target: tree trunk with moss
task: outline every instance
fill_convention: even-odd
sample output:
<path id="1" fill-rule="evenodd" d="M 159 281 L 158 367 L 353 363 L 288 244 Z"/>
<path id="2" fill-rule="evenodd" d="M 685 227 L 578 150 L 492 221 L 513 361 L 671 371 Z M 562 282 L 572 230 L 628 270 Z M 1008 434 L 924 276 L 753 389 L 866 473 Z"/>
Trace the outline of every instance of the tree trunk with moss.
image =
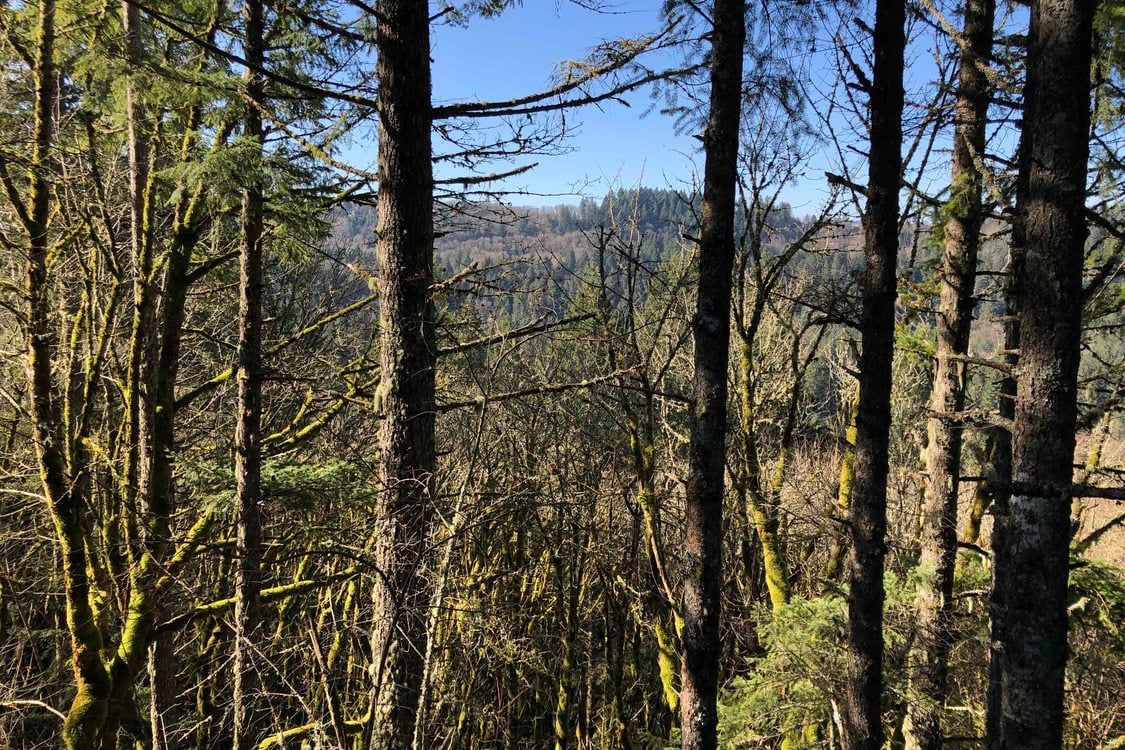
<path id="1" fill-rule="evenodd" d="M 103 639 L 91 601 L 91 586 L 83 516 L 88 501 L 83 492 L 88 485 L 84 462 L 74 458 L 84 447 L 72 444 L 60 409 L 58 388 L 51 358 L 58 345 L 56 329 L 51 320 L 52 305 L 49 294 L 48 259 L 52 249 L 49 224 L 52 211 L 52 185 L 50 179 L 58 79 L 55 65 L 56 7 L 54 0 L 46 0 L 39 6 L 33 69 L 34 94 L 33 129 L 34 143 L 28 173 L 27 202 L 12 194 L 13 206 L 27 236 L 24 299 L 27 386 L 32 418 L 32 436 L 44 493 L 60 547 L 66 606 L 66 622 L 70 637 L 75 693 L 66 712 L 61 735 L 62 743 L 69 750 L 92 750 L 108 711 L 111 682 L 102 657 Z"/>
<path id="2" fill-rule="evenodd" d="M 850 511 L 852 493 L 855 476 L 855 451 L 857 426 L 858 394 L 849 400 L 847 408 L 847 421 L 841 458 L 835 510 L 841 523 L 846 522 Z M 831 581 L 838 581 L 842 575 L 848 549 L 847 538 L 851 535 L 845 530 L 837 534 L 829 554 L 829 559 L 825 569 L 825 577 Z"/>
<path id="3" fill-rule="evenodd" d="M 761 550 L 761 561 L 772 610 L 777 612 L 787 605 L 791 597 L 788 565 L 779 539 L 780 487 L 763 479 L 755 428 L 755 375 L 753 365 L 754 341 L 765 302 L 765 290 L 759 290 L 749 322 L 740 332 L 739 380 L 738 385 L 740 408 L 740 428 L 742 440 L 742 469 L 740 479 L 745 489 L 748 518 L 752 521 Z M 783 466 L 785 449 L 783 445 L 778 461 Z"/>
<path id="4" fill-rule="evenodd" d="M 655 644 L 662 697 L 670 713 L 675 716 L 679 707 L 675 636 L 680 619 L 668 574 L 662 531 L 660 507 L 655 482 L 655 452 L 654 435 L 655 415 L 651 385 L 645 381 L 644 425 L 626 400 L 624 404 L 629 422 L 630 442 L 638 484 L 636 499 L 642 516 L 643 535 L 649 568 L 649 580 L 643 594 L 642 606 L 652 629 Z"/>
<path id="5" fill-rule="evenodd" d="M 235 652 L 233 682 L 233 750 L 244 750 L 256 746 L 254 721 L 257 684 L 255 658 L 261 621 L 262 559 L 260 493 L 262 450 L 261 442 L 262 390 L 262 320 L 264 203 L 262 165 L 254 164 L 242 194 L 239 294 L 239 337 L 237 357 L 238 411 L 235 446 L 236 512 L 237 529 L 236 550 Z M 246 58 L 249 66 L 246 73 L 245 94 L 248 104 L 244 121 L 244 134 L 260 153 L 264 134 L 261 114 L 255 106 L 263 100 L 264 79 L 260 71 L 264 64 L 264 8 L 260 0 L 248 0 L 244 7 Z"/>
<path id="6" fill-rule="evenodd" d="M 875 8 L 874 65 L 870 95 L 870 145 L 867 205 L 863 218 L 866 262 L 861 315 L 862 345 L 859 364 L 859 399 L 856 430 L 855 474 L 850 513 L 851 539 L 848 648 L 849 668 L 845 717 L 848 750 L 882 750 L 884 731 L 882 727 L 884 567 L 886 548 L 886 501 L 891 413 L 891 391 L 894 338 L 902 136 L 905 4 L 904 0 L 877 0 Z"/>
<path id="7" fill-rule="evenodd" d="M 960 49 L 959 84 L 956 103 L 950 198 L 943 208 L 944 228 L 937 327 L 936 365 L 930 402 L 929 438 L 925 456 L 927 468 L 921 535 L 920 578 L 916 595 L 917 631 L 910 657 L 911 692 L 904 729 L 907 747 L 916 750 L 940 750 L 943 743 L 941 712 L 947 693 L 949 653 L 953 638 L 951 618 L 957 547 L 957 518 L 960 483 L 963 424 L 959 416 L 965 403 L 966 365 L 973 310 L 977 259 L 983 215 L 982 196 L 983 177 L 978 165 L 983 165 L 990 88 L 983 67 L 989 63 L 992 44 L 994 0 L 966 0 Z"/>

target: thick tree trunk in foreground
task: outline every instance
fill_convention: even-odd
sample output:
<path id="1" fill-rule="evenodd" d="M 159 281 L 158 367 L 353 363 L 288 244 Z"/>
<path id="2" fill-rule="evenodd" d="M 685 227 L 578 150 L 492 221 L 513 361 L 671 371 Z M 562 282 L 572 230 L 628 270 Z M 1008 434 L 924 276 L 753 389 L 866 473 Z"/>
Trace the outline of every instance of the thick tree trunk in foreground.
<path id="1" fill-rule="evenodd" d="M 886 487 L 891 414 L 890 405 L 895 313 L 902 133 L 905 0 L 878 0 L 875 11 L 873 80 L 870 95 L 870 149 L 867 205 L 863 219 L 866 263 L 861 322 L 862 347 L 860 357 L 854 481 L 850 516 L 851 530 L 849 616 L 849 677 L 845 717 L 847 747 L 853 750 L 882 750 L 884 734 L 881 719 L 883 646 L 884 564 L 886 548 Z"/>
<path id="2" fill-rule="evenodd" d="M 261 570 L 261 530 L 260 507 L 261 450 L 262 331 L 263 254 L 262 241 L 264 219 L 263 178 L 257 164 L 243 192 L 241 222 L 239 336 L 237 377 L 238 385 L 238 414 L 235 461 L 237 530 L 237 556 L 235 622 L 236 630 L 233 699 L 234 724 L 233 729 L 234 750 L 243 750 L 255 746 L 253 721 L 256 684 L 254 652 L 260 621 L 262 575 Z M 258 71 L 264 64 L 264 15 L 261 0 L 248 0 L 243 10 L 245 20 L 246 58 L 252 69 L 247 71 L 246 96 L 249 102 L 262 102 L 263 80 Z M 243 134 L 260 145 L 264 134 L 261 115 L 253 105 L 247 107 Z"/>
<path id="3" fill-rule="evenodd" d="M 717 718 L 716 705 L 721 644 L 719 629 L 722 566 L 723 516 L 728 360 L 730 332 L 730 310 L 734 253 L 734 219 L 745 34 L 745 3 L 741 0 L 716 0 L 713 10 L 710 110 L 704 138 L 705 162 L 697 309 L 693 322 L 694 344 L 694 409 L 689 452 L 689 472 L 685 502 L 686 574 L 684 579 L 680 706 L 683 750 L 709 750 L 717 746 Z"/>
<path id="4" fill-rule="evenodd" d="M 996 567 L 1004 595 L 999 747 L 1012 750 L 1054 750 L 1062 746 L 1064 719 L 1064 682 L 1067 651 L 1067 596 L 1072 470 L 1074 449 L 1082 299 L 1081 278 L 1086 235 L 1085 188 L 1089 152 L 1091 35 L 1095 3 L 1090 0 L 1040 0 L 1032 4 L 1020 169 L 1023 188 L 1017 208 L 1024 232 L 1025 256 L 1017 286 L 1020 323 L 1020 358 L 1013 443 L 1012 482 L 1006 541 Z"/>
<path id="5" fill-rule="evenodd" d="M 972 320 L 976 267 L 982 220 L 982 176 L 977 166 L 983 157 L 990 87 L 980 65 L 988 63 L 992 45 L 994 0 L 966 0 L 951 172 L 951 196 L 946 205 L 939 308 L 937 318 L 937 359 L 930 404 L 929 441 L 926 456 L 928 475 L 925 494 L 920 565 L 923 577 L 916 594 L 917 634 L 911 658 L 911 693 L 905 730 L 908 749 L 940 750 L 942 742 L 941 708 L 946 699 L 954 575 L 957 549 L 957 518 L 963 425 L 955 416 L 964 410 L 966 366 L 959 358 L 967 354 Z"/>
<path id="6" fill-rule="evenodd" d="M 434 311 L 431 299 L 433 249 L 430 74 L 428 5 L 418 0 L 380 0 L 377 19 L 379 140 L 378 168 L 379 174 L 377 248 L 381 275 L 380 306 L 381 374 L 378 396 L 383 418 L 380 435 L 379 533 L 376 550 L 375 620 L 372 644 L 378 683 L 371 746 L 376 750 L 404 750 L 412 745 L 425 650 L 428 597 L 425 582 L 425 547 L 431 524 L 435 466 L 435 346 Z"/>

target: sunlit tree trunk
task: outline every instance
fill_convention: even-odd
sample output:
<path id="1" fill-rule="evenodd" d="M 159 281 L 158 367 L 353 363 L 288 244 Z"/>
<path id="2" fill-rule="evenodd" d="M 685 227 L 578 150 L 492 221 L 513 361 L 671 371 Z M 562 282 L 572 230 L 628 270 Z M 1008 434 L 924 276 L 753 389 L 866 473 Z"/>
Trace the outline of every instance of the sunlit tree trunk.
<path id="1" fill-rule="evenodd" d="M 946 698 L 949 653 L 953 637 L 951 630 L 952 600 L 957 548 L 957 517 L 961 467 L 962 422 L 959 416 L 965 403 L 966 367 L 963 357 L 967 354 L 972 320 L 977 259 L 983 214 L 981 165 L 984 153 L 990 87 L 982 66 L 988 64 L 992 45 L 994 0 L 966 0 L 955 116 L 950 197 L 944 208 L 945 219 L 937 327 L 936 365 L 930 402 L 929 437 L 926 453 L 927 474 L 921 534 L 920 581 L 916 596 L 917 632 L 910 660 L 912 692 L 908 704 L 908 719 L 904 729 L 908 749 L 939 750 L 943 741 L 940 709 Z"/>
<path id="2" fill-rule="evenodd" d="M 43 489 L 60 547 L 75 691 L 62 726 L 61 743 L 69 750 L 93 749 L 108 710 L 110 679 L 102 658 L 103 640 L 91 602 L 91 588 L 83 515 L 88 501 L 83 492 L 88 483 L 85 477 L 74 475 L 74 468 L 83 464 L 68 456 L 72 448 L 81 452 L 81 446 L 71 446 L 59 403 L 60 398 L 51 359 L 57 346 L 57 332 L 51 320 L 52 307 L 49 293 L 48 257 L 52 249 L 49 232 L 52 209 L 51 159 L 59 76 L 55 66 L 56 6 L 54 0 L 44 0 L 39 6 L 32 74 L 34 83 L 33 146 L 28 172 L 26 201 L 10 194 L 14 209 L 27 235 L 24 300 L 27 387 L 32 419 L 32 433 Z"/>
<path id="3" fill-rule="evenodd" d="M 426 542 L 432 522 L 435 455 L 435 343 L 434 310 L 430 295 L 433 277 L 433 180 L 431 162 L 430 58 L 428 4 L 419 0 L 381 0 L 377 6 L 379 170 L 377 248 L 380 270 L 380 321 L 381 377 L 377 399 L 383 417 L 380 434 L 378 523 L 381 529 L 374 558 L 380 572 L 376 578 L 373 645 L 377 687 L 372 743 L 374 750 L 406 750 L 412 742 L 426 643 L 427 588 L 425 582 Z"/>
<path id="4" fill-rule="evenodd" d="M 1090 121 L 1090 73 L 1094 3 L 1090 0 L 1038 0 L 1032 4 L 1020 165 L 1020 188 L 1017 209 L 1024 234 L 1024 258 L 1017 281 L 1020 333 L 1020 356 L 1013 439 L 1011 495 L 1005 541 L 997 561 L 997 578 L 1003 593 L 1000 713 L 998 747 L 1012 750 L 1047 750 L 1062 747 L 1064 716 L 1064 682 L 1067 653 L 1067 591 L 1078 368 L 1080 355 L 1083 263 L 1086 234 L 1085 203 Z"/>

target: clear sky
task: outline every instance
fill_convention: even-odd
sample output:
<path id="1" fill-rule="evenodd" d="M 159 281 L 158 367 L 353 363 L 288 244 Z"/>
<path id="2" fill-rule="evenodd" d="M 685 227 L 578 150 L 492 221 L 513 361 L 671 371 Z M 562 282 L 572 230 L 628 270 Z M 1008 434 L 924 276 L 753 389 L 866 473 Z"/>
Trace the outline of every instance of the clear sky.
<path id="1" fill-rule="evenodd" d="M 509 9 L 494 19 L 473 18 L 468 28 L 439 26 L 432 41 L 434 102 L 438 104 L 466 100 L 504 100 L 547 88 L 558 62 L 580 58 L 598 42 L 649 33 L 660 28 L 659 0 L 616 0 L 611 13 L 596 13 L 564 0 L 527 0 L 524 5 Z M 612 102 L 567 114 L 572 131 L 569 154 L 536 157 L 539 167 L 504 184 L 508 187 L 550 195 L 513 197 L 519 204 L 550 204 L 577 201 L 577 196 L 565 194 L 577 190 L 593 196 L 603 195 L 611 182 L 631 186 L 639 181 L 648 186 L 681 186 L 692 174 L 691 156 L 700 144 L 688 135 L 676 136 L 673 119 L 654 110 L 648 91 L 638 91 L 626 96 L 630 108 Z"/>
<path id="2" fill-rule="evenodd" d="M 467 28 L 439 24 L 434 27 L 432 42 L 433 99 L 437 105 L 458 101 L 506 100 L 547 89 L 559 62 L 582 58 L 590 48 L 604 41 L 653 33 L 661 28 L 660 0 L 605 0 L 612 5 L 604 12 L 590 11 L 573 0 L 527 0 L 493 18 L 473 18 Z M 571 111 L 566 116 L 570 131 L 567 154 L 538 156 L 515 163 L 539 162 L 538 168 L 499 184 L 504 190 L 529 192 L 508 197 L 517 205 L 545 205 L 576 202 L 582 194 L 600 198 L 611 186 L 688 187 L 701 168 L 700 142 L 688 134 L 677 135 L 674 119 L 659 112 L 646 89 L 625 96 L 631 107 L 612 102 Z M 800 214 L 815 212 L 828 193 L 824 171 L 840 171 L 837 151 L 825 139 L 805 169 L 805 177 L 782 193 Z M 805 74 L 813 90 L 825 95 L 834 81 L 835 34 L 853 26 L 850 16 L 843 26 L 825 21 L 809 41 L 811 56 Z M 922 31 L 908 53 L 908 99 L 924 106 L 934 92 L 933 33 Z M 852 175 L 860 183 L 867 177 L 862 165 L 863 135 L 855 132 L 856 119 L 836 109 L 843 156 L 863 170 Z M 671 67 L 681 62 L 672 52 L 650 62 L 653 68 Z M 448 178 L 464 174 L 439 163 L 437 178 Z M 493 164 L 486 171 L 509 169 L 512 164 Z M 861 62 L 864 53 L 853 47 L 852 55 Z M 855 43 L 856 33 L 844 33 L 850 45 Z M 862 15 L 871 9 L 863 5 L 855 10 Z M 943 137 L 936 144 L 938 152 L 944 148 Z M 824 109 L 822 102 L 809 105 Z"/>
<path id="3" fill-rule="evenodd" d="M 652 33 L 661 28 L 660 0 L 607 0 L 609 9 L 599 13 L 583 8 L 572 0 L 525 0 L 524 4 L 512 8 L 494 18 L 475 18 L 467 28 L 438 25 L 432 39 L 433 97 L 436 104 L 468 100 L 504 100 L 545 89 L 558 62 L 580 58 L 591 47 L 603 41 Z M 689 187 L 702 166 L 701 143 L 689 134 L 677 135 L 674 118 L 660 113 L 646 89 L 628 94 L 629 108 L 613 102 L 573 111 L 566 116 L 572 130 L 567 154 L 535 158 L 538 168 L 501 184 L 505 188 L 543 195 L 511 195 L 511 202 L 527 206 L 577 202 L 580 193 L 600 198 L 610 186 Z M 787 188 L 783 196 L 801 213 L 813 213 L 829 192 L 823 175 L 826 170 L 838 171 L 827 148 L 807 165 L 806 178 Z M 810 69 L 813 73 L 828 64 L 825 50 L 830 50 L 835 29 L 818 28 L 815 35 L 823 38 L 811 46 L 821 49 Z M 672 67 L 682 62 L 673 52 L 651 61 L 652 68 Z M 438 178 L 454 175 L 439 168 Z"/>

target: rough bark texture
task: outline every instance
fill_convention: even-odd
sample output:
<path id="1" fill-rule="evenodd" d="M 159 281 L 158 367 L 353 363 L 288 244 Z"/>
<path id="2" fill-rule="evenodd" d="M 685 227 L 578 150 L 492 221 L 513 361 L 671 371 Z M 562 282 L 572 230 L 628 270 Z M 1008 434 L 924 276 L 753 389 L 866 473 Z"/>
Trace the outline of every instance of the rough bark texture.
<path id="1" fill-rule="evenodd" d="M 967 354 L 972 320 L 977 257 L 982 219 L 982 175 L 978 167 L 983 156 L 990 87 L 980 65 L 988 63 L 992 45 L 994 0 L 966 0 L 955 119 L 950 198 L 943 210 L 945 221 L 937 328 L 937 358 L 930 403 L 929 440 L 926 453 L 927 475 L 921 534 L 920 583 L 916 597 L 917 633 L 911 656 L 911 692 L 905 729 L 907 748 L 938 750 L 942 745 L 941 709 L 947 692 L 953 589 L 957 547 L 957 520 L 963 425 L 953 416 L 964 411 L 966 363 L 958 358 Z"/>
<path id="2" fill-rule="evenodd" d="M 870 149 L 867 205 L 863 219 L 866 263 L 861 318 L 862 347 L 860 357 L 854 481 L 850 515 L 851 530 L 849 616 L 849 675 L 845 717 L 847 746 L 853 750 L 881 750 L 883 743 L 881 716 L 883 644 L 884 564 L 886 549 L 886 495 L 892 366 L 894 338 L 902 132 L 905 1 L 901 0 L 878 0 L 875 11 L 873 76 L 870 97 Z"/>
<path id="3" fill-rule="evenodd" d="M 1012 456 L 1012 494 L 1009 502 L 1007 536 L 996 571 L 1004 592 L 999 748 L 1015 750 L 1048 750 L 1063 746 L 1064 681 L 1067 650 L 1067 591 L 1071 496 L 1082 301 L 1081 284 L 1086 227 L 1084 215 L 1086 174 L 1089 152 L 1091 35 L 1095 3 L 1090 0 L 1041 0 L 1032 4 L 1020 169 L 1022 188 L 1017 209 L 1024 233 L 1024 259 L 1017 287 L 1020 324 L 1020 356 Z"/>
<path id="4" fill-rule="evenodd" d="M 263 253 L 262 242 L 264 205 L 261 175 L 256 171 L 249 176 L 242 198 L 241 220 L 239 334 L 237 379 L 238 385 L 238 419 L 236 431 L 235 477 L 236 481 L 237 547 L 235 622 L 236 634 L 233 695 L 233 732 L 234 750 L 254 747 L 253 705 L 256 683 L 253 651 L 260 622 L 261 594 L 261 530 L 260 505 L 261 453 L 262 325 Z M 246 79 L 246 96 L 249 102 L 262 101 L 263 81 L 258 72 L 264 61 L 264 15 L 261 0 L 249 0 L 244 6 L 246 57 L 251 67 Z M 261 114 L 252 105 L 247 108 L 244 124 L 244 136 L 260 143 L 263 137 Z"/>
<path id="5" fill-rule="evenodd" d="M 721 643 L 719 630 L 722 557 L 727 385 L 734 244 L 734 221 L 746 10 L 743 0 L 716 0 L 713 9 L 709 116 L 704 138 L 705 157 L 697 311 L 692 323 L 694 338 L 694 408 L 689 451 L 689 472 L 685 502 L 685 556 L 680 703 L 683 750 L 710 750 L 717 746 L 717 717 L 716 704 Z"/>
<path id="6" fill-rule="evenodd" d="M 426 648 L 426 615 L 429 598 L 425 576 L 425 546 L 431 524 L 435 455 L 434 311 L 431 299 L 433 248 L 430 76 L 428 6 L 419 0 L 381 0 L 377 7 L 379 169 L 377 248 L 381 274 L 380 303 L 381 374 L 378 398 L 383 418 L 380 435 L 379 535 L 375 555 L 380 574 L 376 579 L 373 641 L 377 693 L 373 716 L 372 747 L 376 750 L 404 750 L 411 746 Z"/>

